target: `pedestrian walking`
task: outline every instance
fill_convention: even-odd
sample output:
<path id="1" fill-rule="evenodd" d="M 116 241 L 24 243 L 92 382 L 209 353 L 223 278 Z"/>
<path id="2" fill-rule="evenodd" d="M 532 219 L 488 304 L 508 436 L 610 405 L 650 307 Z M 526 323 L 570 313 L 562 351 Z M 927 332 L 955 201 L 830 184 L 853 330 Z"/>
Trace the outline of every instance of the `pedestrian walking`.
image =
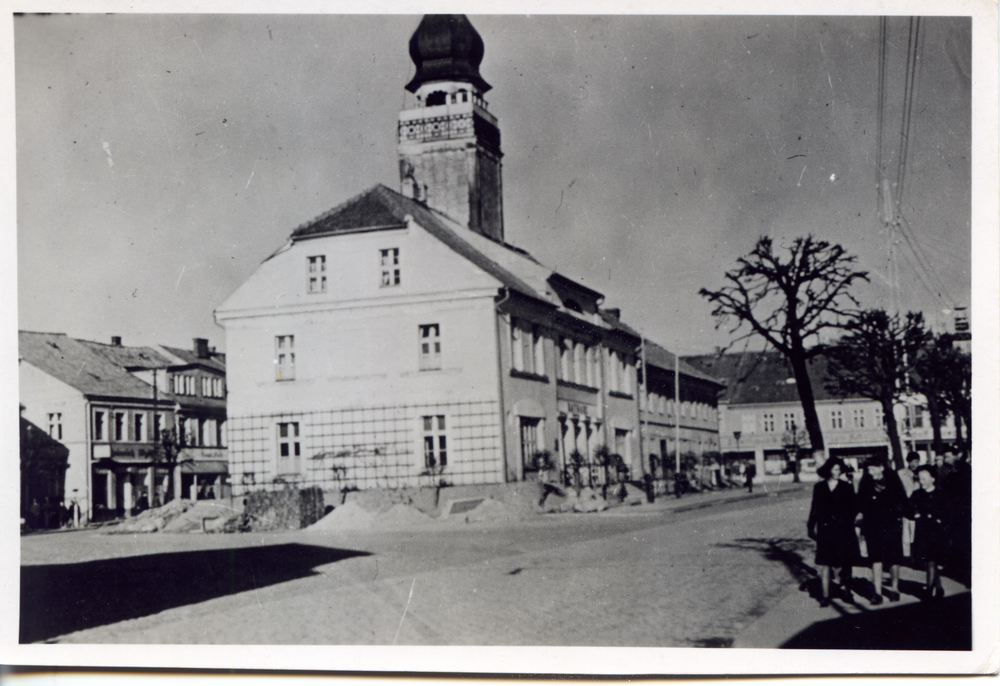
<path id="1" fill-rule="evenodd" d="M 916 521 L 915 535 L 912 547 L 913 558 L 926 569 L 925 600 L 944 596 L 939 573 L 938 564 L 947 557 L 948 541 L 944 523 L 947 518 L 947 501 L 942 491 L 937 485 L 937 468 L 931 465 L 922 465 L 916 470 L 921 488 L 914 492 L 909 501 L 909 516 Z"/>
<path id="2" fill-rule="evenodd" d="M 906 460 L 906 465 L 898 471 L 898 475 L 903 486 L 907 500 L 919 486 L 916 474 L 916 470 L 920 463 L 920 454 L 914 451 L 910 451 L 907 455 Z M 902 541 L 904 559 L 910 557 L 911 553 L 911 544 L 913 539 L 915 527 L 915 522 L 907 517 L 903 518 L 903 543 Z"/>
<path id="3" fill-rule="evenodd" d="M 947 503 L 947 514 L 946 527 L 950 542 L 948 559 L 943 561 L 949 573 L 966 585 L 971 585 L 971 562 L 972 470 L 963 453 L 953 452 L 946 455 L 946 463 L 950 468 L 950 472 L 941 479 L 940 486 Z"/>
<path id="4" fill-rule="evenodd" d="M 746 468 L 746 482 L 745 484 L 748 489 L 749 493 L 753 493 L 753 480 L 756 475 L 756 469 L 755 464 L 749 463 Z"/>
<path id="5" fill-rule="evenodd" d="M 877 606 L 883 602 L 882 587 L 884 566 L 889 566 L 891 582 L 890 600 L 895 601 L 899 600 L 899 570 L 903 555 L 902 517 L 906 509 L 907 499 L 903 485 L 896 473 L 891 471 L 883 458 L 873 458 L 866 463 L 865 472 L 860 481 L 858 493 L 858 507 L 861 518 L 861 530 L 866 542 L 868 560 L 872 566 L 874 593 L 870 603 Z"/>
<path id="6" fill-rule="evenodd" d="M 845 599 L 852 600 L 850 585 L 853 564 L 860 556 L 858 541 L 854 529 L 854 521 L 857 513 L 855 492 L 852 484 L 840 478 L 845 472 L 844 462 L 839 458 L 831 457 L 816 472 L 823 479 L 814 486 L 811 507 L 807 525 L 809 537 L 816 542 L 816 563 L 820 568 L 822 594 L 820 605 L 826 608 L 830 602 L 831 567 L 839 571 L 837 582 Z"/>

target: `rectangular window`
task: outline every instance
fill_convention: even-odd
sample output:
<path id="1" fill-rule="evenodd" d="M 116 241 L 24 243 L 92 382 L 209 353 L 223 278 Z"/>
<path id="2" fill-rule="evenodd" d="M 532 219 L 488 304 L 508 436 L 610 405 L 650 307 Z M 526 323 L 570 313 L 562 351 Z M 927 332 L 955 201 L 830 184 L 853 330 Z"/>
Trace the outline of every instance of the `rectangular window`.
<path id="1" fill-rule="evenodd" d="M 783 413 L 784 427 L 784 431 L 793 431 L 795 428 L 795 413 Z"/>
<path id="2" fill-rule="evenodd" d="M 159 442 L 160 440 L 161 434 L 163 426 L 163 413 L 155 413 L 153 420 L 153 442 Z"/>
<path id="3" fill-rule="evenodd" d="M 202 397 L 211 397 L 211 390 L 210 385 L 211 379 L 208 377 L 201 377 L 201 391 Z"/>
<path id="4" fill-rule="evenodd" d="M 308 293 L 325 293 L 327 290 L 327 283 L 325 257 L 324 255 L 307 257 L 308 273 Z"/>
<path id="5" fill-rule="evenodd" d="M 764 413 L 763 418 L 763 431 L 769 433 L 775 431 L 775 417 L 773 413 Z"/>
<path id="6" fill-rule="evenodd" d="M 105 412 L 101 411 L 95 411 L 94 416 L 93 441 L 101 441 L 105 440 Z"/>
<path id="7" fill-rule="evenodd" d="M 62 440 L 62 432 L 61 413 L 49 413 L 48 416 L 49 421 L 48 434 L 51 438 L 58 440 Z"/>
<path id="8" fill-rule="evenodd" d="M 839 429 L 843 428 L 843 422 L 842 411 L 838 409 L 836 410 L 831 410 L 831 429 Z"/>
<path id="9" fill-rule="evenodd" d="M 294 474 L 300 472 L 300 463 L 301 449 L 299 439 L 299 422 L 284 422 L 278 424 L 278 474 Z"/>
<path id="10" fill-rule="evenodd" d="M 853 424 L 854 428 L 864 428 L 865 424 L 865 412 L 864 408 L 857 408 L 853 410 Z"/>
<path id="11" fill-rule="evenodd" d="M 520 434 L 521 444 L 522 466 L 527 469 L 531 469 L 535 467 L 535 462 L 534 457 L 539 448 L 538 436 L 539 418 L 520 417 Z"/>
<path id="12" fill-rule="evenodd" d="M 139 442 L 145 442 L 145 413 L 133 413 L 133 429 L 134 441 Z"/>
<path id="13" fill-rule="evenodd" d="M 223 387 L 223 383 L 222 379 L 213 379 L 213 397 L 223 398 L 225 397 Z"/>
<path id="14" fill-rule="evenodd" d="M 576 383 L 585 385 L 587 381 L 586 376 L 586 355 L 585 346 L 581 343 L 577 342 L 574 347 L 573 352 L 573 364 L 574 380 Z"/>
<path id="15" fill-rule="evenodd" d="M 114 441 L 123 441 L 125 437 L 125 426 L 126 416 L 124 412 L 116 412 L 114 415 Z"/>
<path id="16" fill-rule="evenodd" d="M 913 408 L 913 428 L 923 428 L 924 424 L 924 408 L 919 406 Z"/>
<path id="17" fill-rule="evenodd" d="M 883 409 L 880 405 L 874 407 L 874 418 L 875 426 L 880 427 L 885 427 L 885 420 L 884 416 Z"/>
<path id="18" fill-rule="evenodd" d="M 399 248 L 380 249 L 381 285 L 383 287 L 396 286 L 400 285 Z"/>
<path id="19" fill-rule="evenodd" d="M 441 369 L 441 346 L 439 324 L 428 324 L 426 325 L 419 325 L 420 349 L 419 370 L 434 370 Z"/>
<path id="20" fill-rule="evenodd" d="M 441 415 L 422 416 L 425 468 L 444 468 L 447 464 L 447 444 L 445 432 L 445 416 Z"/>
<path id="21" fill-rule="evenodd" d="M 295 366 L 294 335 L 280 335 L 275 337 L 275 345 L 276 353 L 275 360 L 276 380 L 282 381 L 287 380 L 293 380 L 295 377 Z"/>
<path id="22" fill-rule="evenodd" d="M 528 323 L 514 320 L 511 327 L 512 339 L 513 368 L 516 370 L 540 375 L 544 375 L 544 364 L 542 354 L 542 342 L 537 328 Z"/>

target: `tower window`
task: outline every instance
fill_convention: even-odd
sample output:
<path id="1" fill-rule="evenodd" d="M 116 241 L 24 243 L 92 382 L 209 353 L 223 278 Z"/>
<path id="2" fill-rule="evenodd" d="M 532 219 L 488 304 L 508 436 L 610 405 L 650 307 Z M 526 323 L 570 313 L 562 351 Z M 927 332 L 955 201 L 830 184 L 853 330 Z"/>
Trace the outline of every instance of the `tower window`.
<path id="1" fill-rule="evenodd" d="M 428 107 L 446 104 L 447 94 L 442 91 L 435 91 L 428 95 L 426 101 L 426 105 Z"/>
<path id="2" fill-rule="evenodd" d="M 325 262 L 325 255 L 311 256 L 307 258 L 308 274 L 308 293 L 325 293 L 327 290 L 327 282 Z"/>
<path id="3" fill-rule="evenodd" d="M 381 283 L 382 287 L 398 286 L 401 282 L 399 263 L 399 248 L 380 249 Z"/>

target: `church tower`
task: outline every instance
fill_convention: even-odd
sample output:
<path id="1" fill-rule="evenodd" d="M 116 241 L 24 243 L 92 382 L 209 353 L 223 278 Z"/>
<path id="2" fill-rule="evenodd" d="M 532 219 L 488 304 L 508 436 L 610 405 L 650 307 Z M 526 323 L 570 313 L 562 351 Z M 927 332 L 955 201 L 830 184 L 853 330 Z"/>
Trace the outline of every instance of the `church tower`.
<path id="1" fill-rule="evenodd" d="M 500 134 L 496 119 L 488 110 L 482 95 L 492 87 L 478 74 L 485 49 L 482 38 L 464 15 L 426 15 L 409 41 L 409 53 L 416 67 L 416 75 L 405 88 L 416 95 L 417 107 L 399 112 L 398 145 L 401 193 L 448 215 L 476 232 L 499 241 L 504 241 L 503 226 Z"/>

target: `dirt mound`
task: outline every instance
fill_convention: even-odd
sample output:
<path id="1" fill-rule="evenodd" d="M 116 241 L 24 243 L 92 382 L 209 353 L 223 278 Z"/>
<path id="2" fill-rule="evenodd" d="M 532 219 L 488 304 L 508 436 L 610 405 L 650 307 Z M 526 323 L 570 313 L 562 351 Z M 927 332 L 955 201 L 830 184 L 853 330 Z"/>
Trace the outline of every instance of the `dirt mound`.
<path id="1" fill-rule="evenodd" d="M 417 509 L 409 505 L 398 503 L 391 507 L 386 511 L 379 514 L 374 518 L 374 524 L 381 528 L 404 528 L 412 526 L 423 526 L 431 523 L 434 521 L 431 517 Z"/>
<path id="2" fill-rule="evenodd" d="M 348 501 L 305 529 L 307 531 L 314 531 L 348 529 L 368 529 L 373 525 L 376 515 L 352 501 Z"/>
<path id="3" fill-rule="evenodd" d="M 487 498 L 480 504 L 462 517 L 454 517 L 454 521 L 470 524 L 474 523 L 491 524 L 500 524 L 516 522 L 532 517 L 530 510 L 498 500 Z"/>
<path id="4" fill-rule="evenodd" d="M 220 501 L 200 501 L 192 507 L 168 522 L 161 530 L 167 533 L 192 532 L 205 530 L 210 531 L 220 530 L 229 519 L 237 514 L 228 504 Z"/>
<path id="5" fill-rule="evenodd" d="M 102 527 L 100 534 L 171 532 L 202 530 L 202 521 L 207 520 L 216 528 L 236 514 L 230 506 L 222 501 L 196 501 L 176 499 L 160 507 L 150 509 L 116 524 Z"/>

